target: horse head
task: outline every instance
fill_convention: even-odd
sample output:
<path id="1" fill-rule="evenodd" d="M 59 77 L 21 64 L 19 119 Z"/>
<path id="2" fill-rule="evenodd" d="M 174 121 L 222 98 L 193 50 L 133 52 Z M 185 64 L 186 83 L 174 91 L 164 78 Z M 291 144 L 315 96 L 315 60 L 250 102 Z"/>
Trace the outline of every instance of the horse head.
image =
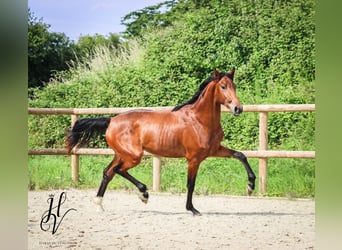
<path id="1" fill-rule="evenodd" d="M 228 73 L 219 73 L 218 71 L 214 70 L 213 77 L 215 78 L 216 84 L 215 96 L 217 104 L 222 104 L 228 108 L 231 112 L 232 114 L 236 116 L 241 114 L 243 110 L 243 108 L 236 94 L 236 85 L 233 80 L 234 79 L 234 75 L 235 69 L 233 69 Z"/>

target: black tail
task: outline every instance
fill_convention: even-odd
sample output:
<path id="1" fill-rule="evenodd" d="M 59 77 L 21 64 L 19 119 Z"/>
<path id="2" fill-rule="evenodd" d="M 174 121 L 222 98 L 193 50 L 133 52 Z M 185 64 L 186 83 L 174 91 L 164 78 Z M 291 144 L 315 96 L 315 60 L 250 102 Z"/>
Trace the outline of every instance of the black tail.
<path id="1" fill-rule="evenodd" d="M 69 129 L 67 133 L 66 146 L 68 154 L 70 154 L 71 150 L 77 145 L 81 146 L 85 144 L 90 141 L 90 139 L 97 135 L 105 133 L 108 126 L 110 122 L 110 117 L 106 118 L 85 118 L 77 120 L 73 127 Z"/>

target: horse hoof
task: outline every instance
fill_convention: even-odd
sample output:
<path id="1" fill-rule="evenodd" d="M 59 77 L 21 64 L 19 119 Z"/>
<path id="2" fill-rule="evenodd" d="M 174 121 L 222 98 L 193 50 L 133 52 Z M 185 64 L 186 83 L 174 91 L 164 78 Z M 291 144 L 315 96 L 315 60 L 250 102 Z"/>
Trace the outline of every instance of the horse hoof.
<path id="1" fill-rule="evenodd" d="M 105 211 L 103 207 L 100 205 L 98 205 L 96 209 L 96 212 L 104 212 Z"/>
<path id="2" fill-rule="evenodd" d="M 250 196 L 251 196 L 252 192 L 253 194 L 253 190 L 248 184 L 247 186 L 247 195 Z"/>
<path id="3" fill-rule="evenodd" d="M 140 192 L 139 197 L 143 203 L 147 204 L 149 196 L 148 192 L 143 192 L 145 193 L 141 193 Z"/>
<path id="4" fill-rule="evenodd" d="M 195 210 L 197 211 L 193 212 L 193 216 L 202 216 L 202 215 L 199 211 Z"/>
<path id="5" fill-rule="evenodd" d="M 188 208 L 187 206 L 187 210 L 190 210 L 193 214 L 193 216 L 201 216 L 202 214 L 196 209 L 192 207 L 193 208 Z"/>
<path id="6" fill-rule="evenodd" d="M 96 212 L 103 212 L 104 210 L 102 205 L 102 201 L 103 197 L 94 197 L 93 201 L 97 208 L 96 207 Z"/>

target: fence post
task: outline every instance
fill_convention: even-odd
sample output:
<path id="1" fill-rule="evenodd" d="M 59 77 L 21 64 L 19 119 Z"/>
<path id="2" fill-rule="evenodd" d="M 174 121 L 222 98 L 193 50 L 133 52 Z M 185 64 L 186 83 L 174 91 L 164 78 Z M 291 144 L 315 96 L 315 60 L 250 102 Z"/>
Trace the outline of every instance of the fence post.
<path id="1" fill-rule="evenodd" d="M 72 179 L 77 186 L 79 179 L 79 155 L 77 154 L 71 154 L 71 173 Z M 74 114 L 72 115 L 71 116 L 71 126 L 75 126 L 74 125 L 77 120 L 78 118 L 78 116 Z"/>
<path id="2" fill-rule="evenodd" d="M 160 187 L 161 173 L 161 161 L 160 157 L 153 156 L 153 191 L 160 191 Z"/>
<path id="3" fill-rule="evenodd" d="M 268 140 L 268 124 L 267 126 L 268 120 L 268 112 L 260 112 L 259 115 L 259 150 L 267 150 Z M 266 188 L 267 182 L 267 158 L 259 158 L 259 193 L 264 194 L 266 193 L 267 187 Z"/>

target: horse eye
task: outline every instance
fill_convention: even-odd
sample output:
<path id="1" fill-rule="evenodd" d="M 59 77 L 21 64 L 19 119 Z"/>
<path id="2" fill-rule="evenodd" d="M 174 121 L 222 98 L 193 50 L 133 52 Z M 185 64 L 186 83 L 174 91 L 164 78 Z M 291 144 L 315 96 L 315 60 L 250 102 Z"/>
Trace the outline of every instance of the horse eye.
<path id="1" fill-rule="evenodd" d="M 227 87 L 225 85 L 221 85 L 221 87 L 224 91 Z"/>

